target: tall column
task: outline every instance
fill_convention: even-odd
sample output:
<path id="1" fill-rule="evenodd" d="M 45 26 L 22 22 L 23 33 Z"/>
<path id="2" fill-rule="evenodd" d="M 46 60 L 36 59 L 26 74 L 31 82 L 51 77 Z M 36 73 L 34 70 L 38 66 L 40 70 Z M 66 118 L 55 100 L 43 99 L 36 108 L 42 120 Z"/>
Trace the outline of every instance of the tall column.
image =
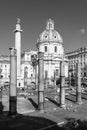
<path id="1" fill-rule="evenodd" d="M 1 114 L 3 110 L 2 99 L 2 86 L 1 79 L 1 75 L 2 69 L 0 67 L 0 114 Z"/>
<path id="2" fill-rule="evenodd" d="M 77 76 L 76 81 L 77 79 L 76 88 L 76 101 L 78 104 L 82 104 L 81 97 L 81 72 L 80 59 L 78 59 L 78 63 L 76 65 L 76 72 Z"/>
<path id="3" fill-rule="evenodd" d="M 60 86 L 60 106 L 63 107 L 65 106 L 65 65 L 64 61 L 61 61 L 60 64 L 60 81 L 61 79 L 60 83 L 61 81 Z"/>
<path id="4" fill-rule="evenodd" d="M 43 58 L 44 56 L 43 52 L 38 52 L 38 63 L 39 61 L 38 66 L 38 107 L 40 111 L 40 112 L 44 112 L 44 63 Z"/>
<path id="5" fill-rule="evenodd" d="M 25 67 L 24 70 L 24 89 L 27 90 L 27 84 L 28 72 L 28 67 Z"/>
<path id="6" fill-rule="evenodd" d="M 54 69 L 54 85 L 55 91 L 57 89 L 56 84 L 56 71 Z"/>
<path id="7" fill-rule="evenodd" d="M 17 85 L 17 58 L 16 49 L 14 48 L 10 48 L 10 83 L 9 96 L 9 114 L 11 115 L 15 115 L 17 112 L 17 93 L 16 89 Z"/>
<path id="8" fill-rule="evenodd" d="M 20 23 L 20 19 L 18 17 L 17 20 L 16 29 L 14 30 L 15 36 L 15 47 L 17 51 L 17 86 L 20 87 L 21 85 L 21 32 L 22 32 Z"/>
<path id="9" fill-rule="evenodd" d="M 51 85 L 51 72 L 52 74 L 51 66 L 51 62 L 49 57 L 49 66 L 48 75 L 49 81 L 49 85 Z"/>
<path id="10" fill-rule="evenodd" d="M 39 65 L 36 65 L 35 68 L 35 90 L 37 90 L 38 83 L 38 79 L 37 66 Z"/>

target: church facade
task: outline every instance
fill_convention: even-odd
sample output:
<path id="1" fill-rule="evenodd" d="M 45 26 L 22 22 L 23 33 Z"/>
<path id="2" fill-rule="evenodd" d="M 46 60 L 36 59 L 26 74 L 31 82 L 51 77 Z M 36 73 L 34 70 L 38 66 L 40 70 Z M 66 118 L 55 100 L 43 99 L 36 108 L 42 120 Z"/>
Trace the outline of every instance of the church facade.
<path id="1" fill-rule="evenodd" d="M 47 79 L 51 85 L 52 78 L 53 79 L 56 75 L 56 78 L 59 78 L 60 76 L 60 63 L 63 59 L 65 62 L 65 75 L 67 78 L 68 74 L 68 61 L 65 57 L 64 52 L 64 47 L 63 40 L 61 36 L 54 28 L 54 21 L 50 19 L 49 19 L 46 24 L 46 29 L 40 34 L 36 44 L 38 52 L 39 51 L 44 52 L 44 79 Z"/>

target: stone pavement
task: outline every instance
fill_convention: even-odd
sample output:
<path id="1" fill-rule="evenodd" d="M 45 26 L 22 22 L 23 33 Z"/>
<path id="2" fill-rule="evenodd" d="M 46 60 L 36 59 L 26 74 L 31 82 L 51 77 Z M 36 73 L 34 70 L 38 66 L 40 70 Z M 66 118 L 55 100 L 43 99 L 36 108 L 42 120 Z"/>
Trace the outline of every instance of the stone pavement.
<path id="1" fill-rule="evenodd" d="M 21 114 L 32 112 L 36 111 L 35 110 L 35 109 L 31 103 L 23 97 L 17 97 L 17 112 Z M 3 111 L 9 111 L 9 97 L 5 95 L 3 95 L 2 102 L 2 103 L 4 107 Z"/>
<path id="2" fill-rule="evenodd" d="M 29 97 L 30 98 L 18 97 L 17 100 L 17 110 L 18 114 L 15 119 L 13 116 L 13 118 L 8 116 L 9 104 L 9 98 L 7 96 L 3 96 L 2 101 L 4 107 L 3 111 L 4 110 L 3 114 L 0 115 L 0 129 L 6 126 L 10 129 L 20 129 L 18 128 L 22 129 L 22 127 L 28 129 L 32 130 L 43 129 L 43 130 L 49 128 L 47 127 L 51 127 L 49 129 L 55 128 L 56 129 L 60 128 L 60 125 L 62 125 L 68 121 L 68 120 L 76 118 L 75 119 L 87 120 L 87 102 L 86 98 L 82 98 L 83 104 L 81 105 L 76 104 L 75 101 L 75 95 L 70 95 L 66 97 L 66 107 L 64 108 L 60 108 L 58 103 L 50 98 L 50 100 L 46 98 L 45 97 L 44 109 L 45 109 L 44 113 L 40 113 L 36 108 L 37 108 L 37 98 L 33 96 Z M 83 97 L 87 97 L 87 95 L 82 95 Z M 63 129 L 62 126 L 61 129 Z"/>

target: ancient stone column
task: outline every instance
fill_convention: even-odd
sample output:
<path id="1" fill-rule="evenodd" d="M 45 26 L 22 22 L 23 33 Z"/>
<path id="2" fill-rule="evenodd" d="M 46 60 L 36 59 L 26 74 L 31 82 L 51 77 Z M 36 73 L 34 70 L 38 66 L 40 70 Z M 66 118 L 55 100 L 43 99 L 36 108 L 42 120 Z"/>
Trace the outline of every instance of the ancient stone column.
<path id="1" fill-rule="evenodd" d="M 60 64 L 60 105 L 61 107 L 65 107 L 65 65 L 64 61 L 61 61 Z"/>
<path id="2" fill-rule="evenodd" d="M 21 87 L 21 34 L 22 32 L 20 23 L 20 19 L 18 17 L 17 20 L 16 29 L 14 30 L 15 36 L 15 47 L 17 51 L 17 87 Z"/>
<path id="3" fill-rule="evenodd" d="M 24 70 L 24 89 L 27 90 L 27 80 L 28 76 L 27 78 L 28 74 L 28 67 L 25 67 Z"/>
<path id="4" fill-rule="evenodd" d="M 2 86 L 1 79 L 1 75 L 2 69 L 0 67 L 0 114 L 1 114 L 3 110 L 2 99 Z"/>
<path id="5" fill-rule="evenodd" d="M 16 92 L 17 84 L 17 55 L 16 50 L 13 46 L 13 48 L 10 48 L 10 83 L 9 96 L 9 114 L 12 115 L 16 115 L 17 113 L 17 90 Z"/>
<path id="6" fill-rule="evenodd" d="M 56 91 L 56 72 L 54 70 L 54 87 Z"/>
<path id="7" fill-rule="evenodd" d="M 55 97 L 57 97 L 57 90 L 56 79 L 56 71 L 54 71 L 54 83 L 55 95 L 56 93 Z"/>
<path id="8" fill-rule="evenodd" d="M 43 52 L 38 52 L 38 110 L 39 108 L 40 112 L 44 112 L 44 63 L 43 59 L 44 55 Z"/>
<path id="9" fill-rule="evenodd" d="M 38 87 L 38 63 L 37 63 L 36 67 L 35 71 L 36 69 L 35 76 L 35 85 L 36 87 L 35 88 L 37 91 Z"/>
<path id="10" fill-rule="evenodd" d="M 76 63 L 76 74 L 77 74 L 76 78 L 77 76 L 76 81 L 77 81 L 76 84 L 76 101 L 78 104 L 82 104 L 81 95 L 81 72 L 80 59 L 78 59 L 78 63 Z"/>

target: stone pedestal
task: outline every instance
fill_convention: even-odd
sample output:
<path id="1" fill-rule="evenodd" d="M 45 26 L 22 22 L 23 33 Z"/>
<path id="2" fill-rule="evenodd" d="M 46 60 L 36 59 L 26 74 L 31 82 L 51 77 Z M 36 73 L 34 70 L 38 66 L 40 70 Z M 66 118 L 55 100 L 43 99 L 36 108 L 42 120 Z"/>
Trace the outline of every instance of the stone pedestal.
<path id="1" fill-rule="evenodd" d="M 40 112 L 44 112 L 44 63 L 43 59 L 44 55 L 42 52 L 38 52 L 38 110 L 39 108 Z"/>
<path id="2" fill-rule="evenodd" d="M 10 83 L 9 96 L 9 114 L 12 115 L 16 115 L 17 113 L 17 89 L 16 91 L 17 85 L 17 58 L 16 49 L 14 48 L 10 48 Z"/>

